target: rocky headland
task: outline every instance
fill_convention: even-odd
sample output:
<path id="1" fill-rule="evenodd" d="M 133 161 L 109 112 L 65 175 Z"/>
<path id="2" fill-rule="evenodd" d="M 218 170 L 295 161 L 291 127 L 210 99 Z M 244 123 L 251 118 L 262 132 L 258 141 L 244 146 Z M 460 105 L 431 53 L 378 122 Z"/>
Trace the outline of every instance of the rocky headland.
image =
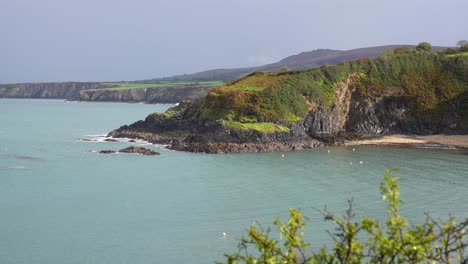
<path id="1" fill-rule="evenodd" d="M 451 57 L 436 53 L 410 50 L 396 50 L 372 60 L 362 60 L 305 71 L 287 71 L 254 73 L 221 87 L 214 88 L 206 97 L 198 102 L 185 102 L 163 113 L 153 113 L 144 120 L 123 126 L 109 133 L 113 137 L 141 138 L 154 143 L 167 144 L 170 149 L 195 152 L 218 153 L 289 151 L 328 145 L 340 145 L 352 140 L 370 139 L 393 134 L 416 135 L 453 134 L 468 135 L 468 60 L 467 56 Z"/>
<path id="2" fill-rule="evenodd" d="M 132 89 L 116 90 L 104 89 L 84 90 L 79 93 L 79 101 L 106 102 L 124 102 L 133 103 L 140 102 L 152 104 L 153 103 L 169 103 L 173 104 L 185 100 L 195 101 L 205 96 L 212 87 L 204 86 L 187 86 L 183 87 L 161 87 L 138 89 Z"/>
<path id="3" fill-rule="evenodd" d="M 56 82 L 54 83 L 29 83 L 7 84 L 0 84 L 0 98 L 22 98 L 45 99 L 64 99 L 71 100 L 75 101 L 80 99 L 80 93 L 82 90 L 95 89 L 101 87 L 101 84 L 96 82 Z"/>

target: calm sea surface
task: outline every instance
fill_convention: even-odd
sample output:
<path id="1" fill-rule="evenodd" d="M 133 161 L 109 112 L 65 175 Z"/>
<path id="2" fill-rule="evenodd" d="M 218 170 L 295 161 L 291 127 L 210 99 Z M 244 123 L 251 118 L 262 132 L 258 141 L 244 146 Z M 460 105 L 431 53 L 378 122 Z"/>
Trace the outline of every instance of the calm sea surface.
<path id="1" fill-rule="evenodd" d="M 258 220 L 268 227 L 276 217 L 286 217 L 290 207 L 301 208 L 311 220 L 306 230 L 307 239 L 317 246 L 330 240 L 324 230 L 332 228 L 312 209 L 327 206 L 331 211 L 342 212 L 348 199 L 353 198 L 358 215 L 364 214 L 382 219 L 385 214 L 384 203 L 380 201 L 379 184 L 386 167 L 400 167 L 402 199 L 406 201 L 402 209 L 413 221 L 422 220 L 424 212 L 430 212 L 436 217 L 445 217 L 451 213 L 461 218 L 468 217 L 468 153 L 464 151 L 445 150 L 362 147 L 333 147 L 328 155 L 326 148 L 288 153 L 282 159 L 279 153 L 219 155 L 194 154 L 164 150 L 160 145 L 146 146 L 160 152 L 162 156 L 117 155 L 102 155 L 92 152 L 107 149 L 118 149 L 139 143 L 87 142 L 79 139 L 96 139 L 113 129 L 146 117 L 151 112 L 164 111 L 169 105 L 114 104 L 110 103 L 70 103 L 54 100 L 0 100 L 0 263 L 30 264 L 107 263 L 211 263 L 222 258 L 224 252 L 235 252 L 237 240 L 254 220 Z M 222 237 L 222 232 L 227 232 L 227 238 Z"/>

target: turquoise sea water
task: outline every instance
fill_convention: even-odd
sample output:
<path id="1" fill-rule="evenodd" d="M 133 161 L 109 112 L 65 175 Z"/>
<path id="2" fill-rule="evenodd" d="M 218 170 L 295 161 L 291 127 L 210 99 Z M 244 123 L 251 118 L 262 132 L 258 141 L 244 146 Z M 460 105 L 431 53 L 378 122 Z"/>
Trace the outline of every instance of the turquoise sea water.
<path id="1" fill-rule="evenodd" d="M 280 153 L 217 155 L 196 154 L 170 151 L 154 145 L 148 147 L 161 152 L 161 156 L 117 155 L 102 155 L 91 152 L 106 149 L 119 149 L 132 144 L 121 142 L 86 142 L 79 139 L 95 139 L 115 128 L 143 118 L 150 113 L 167 109 L 167 105 L 115 104 L 103 103 L 70 103 L 54 100 L 0 100 L 0 263 L 28 264 L 32 263 L 57 264 L 80 263 L 211 263 L 222 258 L 224 252 L 234 252 L 237 240 L 246 230 L 253 220 L 259 220 L 267 227 L 277 216 L 286 217 L 288 207 L 302 208 L 311 219 L 306 232 L 307 238 L 317 246 L 329 240 L 325 230 L 332 227 L 323 222 L 313 208 L 322 208 L 325 204 L 330 210 L 340 212 L 346 207 L 346 200 L 353 198 L 357 212 L 382 219 L 385 212 L 379 193 L 379 183 L 386 167 L 401 167 L 402 198 L 406 201 L 402 210 L 413 220 L 421 220 L 424 212 L 430 212 L 436 217 L 444 217 L 451 213 L 459 217 L 468 217 L 468 153 L 464 151 L 445 150 L 362 147 L 332 147 L 329 154 L 326 148 L 286 153 L 283 159 Z M 221 232 L 227 232 L 227 237 L 223 238 Z"/>

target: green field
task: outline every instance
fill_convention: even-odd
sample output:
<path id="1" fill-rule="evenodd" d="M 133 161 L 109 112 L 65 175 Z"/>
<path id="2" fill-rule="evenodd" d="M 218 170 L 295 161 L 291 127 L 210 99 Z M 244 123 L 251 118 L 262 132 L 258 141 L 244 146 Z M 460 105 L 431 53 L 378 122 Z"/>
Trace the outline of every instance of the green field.
<path id="1" fill-rule="evenodd" d="M 448 55 L 447 56 L 447 57 L 451 57 L 462 56 L 468 56 L 468 52 L 461 52 L 463 53 L 459 53 Z"/>
<path id="2" fill-rule="evenodd" d="M 202 81 L 198 82 L 194 81 L 161 81 L 152 83 L 128 82 L 104 82 L 100 84 L 104 87 L 94 90 L 118 90 L 139 89 L 151 88 L 166 87 L 174 87 L 197 86 L 219 86 L 225 84 L 221 81 Z"/>

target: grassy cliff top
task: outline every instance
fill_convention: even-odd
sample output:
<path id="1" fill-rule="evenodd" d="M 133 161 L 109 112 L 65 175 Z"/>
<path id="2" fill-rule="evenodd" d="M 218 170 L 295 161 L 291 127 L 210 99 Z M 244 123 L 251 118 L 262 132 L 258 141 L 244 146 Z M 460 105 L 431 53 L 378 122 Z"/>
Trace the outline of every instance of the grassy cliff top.
<path id="1" fill-rule="evenodd" d="M 244 131 L 255 131 L 263 133 L 289 132 L 290 130 L 288 127 L 268 122 L 248 123 L 243 123 L 235 121 L 223 121 L 224 126 L 233 130 Z"/>
<path id="2" fill-rule="evenodd" d="M 230 83 L 214 88 L 202 102 L 201 113 L 206 117 L 213 120 L 223 120 L 244 123 L 269 122 L 285 124 L 294 122 L 306 116 L 308 112 L 318 106 L 329 107 L 334 104 L 337 88 L 346 81 L 364 97 L 375 98 L 387 95 L 410 96 L 416 98 L 415 110 L 422 111 L 434 109 L 440 102 L 447 101 L 460 94 L 468 89 L 468 57 L 463 53 L 459 53 L 455 56 L 432 52 L 411 50 L 410 48 L 402 48 L 394 51 L 390 50 L 383 53 L 377 58 L 373 60 L 363 59 L 351 62 L 344 62 L 334 66 L 323 66 L 319 68 L 309 70 L 297 71 L 261 72 L 253 73 Z"/>
<path id="3" fill-rule="evenodd" d="M 212 87 L 221 85 L 225 84 L 221 81 L 199 81 L 201 82 L 195 81 L 159 81 L 155 82 L 106 82 L 100 83 L 102 87 L 97 89 L 92 90 L 114 90 L 112 91 L 121 90 L 142 89 L 151 88 L 172 87 L 176 88 L 183 87 L 195 86 Z"/>

